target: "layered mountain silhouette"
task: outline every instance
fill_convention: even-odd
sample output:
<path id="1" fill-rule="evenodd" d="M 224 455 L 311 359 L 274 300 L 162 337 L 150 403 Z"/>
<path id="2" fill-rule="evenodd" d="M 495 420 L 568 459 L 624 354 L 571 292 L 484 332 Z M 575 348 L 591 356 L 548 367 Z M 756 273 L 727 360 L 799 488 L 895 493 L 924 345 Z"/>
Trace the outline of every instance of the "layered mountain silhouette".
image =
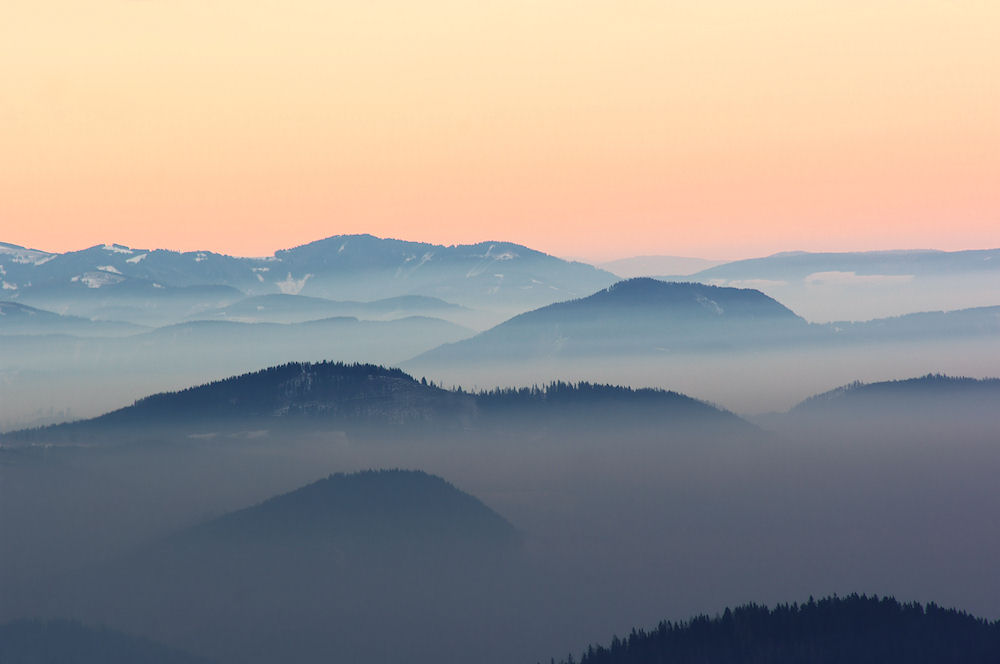
<path id="1" fill-rule="evenodd" d="M 431 350 L 404 364 L 415 370 L 427 370 L 436 366 L 457 366 L 488 362 L 526 362 L 547 358 L 583 359 L 588 357 L 623 358 L 634 357 L 661 358 L 689 352 L 720 352 L 798 346 L 833 347 L 852 344 L 931 340 L 957 340 L 973 337 L 989 338 L 1000 332 L 1000 307 L 982 307 L 952 311 L 924 312 L 858 322 L 808 323 L 782 304 L 757 290 L 714 286 L 699 283 L 662 281 L 648 278 L 625 280 L 585 298 L 558 303 L 519 315 L 473 337 Z"/>
<path id="2" fill-rule="evenodd" d="M 1000 660 L 1000 622 L 989 622 L 960 611 L 940 607 L 934 604 L 901 603 L 891 598 L 850 595 L 770 608 L 754 604 L 743 605 L 713 617 L 704 615 L 676 623 L 665 621 L 650 630 L 635 629 L 625 638 L 615 637 L 609 645 L 590 646 L 578 660 L 570 658 L 560 664 L 646 664 L 653 662 L 668 664 L 719 664 L 737 662 L 767 662 L 771 664 L 880 664 L 888 662 L 905 662 L 915 664 L 940 664 L 946 662 L 988 663 Z"/>
<path id="3" fill-rule="evenodd" d="M 203 659 L 143 638 L 135 637 L 104 627 L 88 627 L 78 622 L 66 620 L 18 620 L 0 625 L 0 661 L 9 664 L 134 664 L 209 664 L 209 660 Z"/>
<path id="4" fill-rule="evenodd" d="M 931 250 L 913 250 L 850 252 L 784 252 L 765 257 L 733 261 L 694 273 L 691 277 L 700 281 L 716 279 L 733 280 L 763 279 L 772 280 L 803 280 L 812 275 L 826 273 L 852 273 L 858 276 L 895 275 L 927 276 L 966 273 L 1000 273 L 1000 249 L 950 252 Z"/>
<path id="5" fill-rule="evenodd" d="M 757 288 L 788 305 L 812 321 L 861 320 L 940 309 L 950 310 L 997 305 L 996 294 L 1000 285 L 1000 249 L 949 252 L 926 250 L 825 253 L 787 252 L 765 257 L 735 261 L 712 267 L 678 279 L 691 280 L 725 286 Z"/>
<path id="6" fill-rule="evenodd" d="M 191 432 L 213 427 L 246 429 L 250 428 L 332 426 L 350 429 L 403 427 L 412 434 L 466 430 L 505 430 L 522 425 L 570 431 L 581 429 L 631 429 L 637 427 L 668 433 L 690 427 L 748 432 L 752 428 L 737 416 L 678 393 L 662 390 L 555 382 L 542 388 L 500 389 L 477 393 L 443 389 L 399 370 L 373 364 L 315 363 L 291 363 L 175 392 L 157 394 L 136 401 L 134 405 L 88 420 L 5 434 L 3 444 L 116 439 L 120 436 L 135 438 L 155 431 Z"/>
<path id="7" fill-rule="evenodd" d="M 897 341 L 932 339 L 957 339 L 980 336 L 986 337 L 1000 334 L 1000 306 L 989 306 L 947 311 L 937 311 L 921 312 L 860 322 L 837 322 L 826 325 L 839 338 L 857 342 L 890 340 Z"/>
<path id="8" fill-rule="evenodd" d="M 415 295 L 400 296 L 368 302 L 330 300 L 323 298 L 286 294 L 269 294 L 245 298 L 225 307 L 198 313 L 193 316 L 202 320 L 226 320 L 244 322 L 296 323 L 334 317 L 352 317 L 369 320 L 391 319 L 417 315 L 430 316 L 460 316 L 469 310 L 437 298 Z"/>
<path id="9" fill-rule="evenodd" d="M 281 293 L 364 301 L 406 295 L 423 295 L 474 306 L 522 309 L 589 293 L 614 281 L 614 275 L 585 264 L 568 262 L 520 245 L 498 242 L 446 246 L 379 238 L 369 235 L 341 235 L 280 251 L 267 258 L 239 258 L 206 251 L 182 252 L 138 249 L 117 245 L 98 245 L 84 250 L 57 254 L 4 244 L 0 253 L 0 276 L 9 299 L 90 317 L 110 313 L 116 299 L 166 297 L 172 289 L 189 300 L 187 312 L 169 311 L 186 315 L 231 304 L 246 295 Z M 123 316 L 138 304 L 124 302 L 117 312 Z M 217 291 L 201 292 L 210 286 Z"/>
<path id="10" fill-rule="evenodd" d="M 126 382 L 137 373 L 152 384 L 145 392 L 176 386 L 177 382 L 166 381 L 157 385 L 157 378 L 175 375 L 184 377 L 183 385 L 290 360 L 318 360 L 326 358 L 396 363 L 439 344 L 472 336 L 472 330 L 444 320 L 419 316 L 382 321 L 368 321 L 350 317 L 337 317 L 292 324 L 264 323 L 244 323 L 229 321 L 196 321 L 168 326 L 125 336 L 84 336 L 90 330 L 103 330 L 103 325 L 70 319 L 73 335 L 50 336 L 26 335 L 6 336 L 0 348 L 0 364 L 6 372 L 22 372 L 21 388 L 29 384 L 32 376 L 54 375 L 64 382 L 77 379 L 110 387 Z M 65 329 L 60 318 L 51 320 L 39 313 L 53 333 Z M 0 335 L 8 334 L 4 319 L 0 315 Z"/>
<path id="11" fill-rule="evenodd" d="M 629 257 L 596 264 L 599 268 L 606 269 L 622 278 L 645 277 L 643 276 L 655 277 L 663 275 L 689 275 L 723 263 L 724 261 L 711 260 L 700 258 L 657 255 L 646 255 Z"/>
<path id="12" fill-rule="evenodd" d="M 84 317 L 63 315 L 14 302 L 0 302 L 0 335 L 36 335 L 59 334 L 83 336 L 116 336 L 134 334 L 147 330 L 143 326 L 113 321 L 92 320 Z"/>

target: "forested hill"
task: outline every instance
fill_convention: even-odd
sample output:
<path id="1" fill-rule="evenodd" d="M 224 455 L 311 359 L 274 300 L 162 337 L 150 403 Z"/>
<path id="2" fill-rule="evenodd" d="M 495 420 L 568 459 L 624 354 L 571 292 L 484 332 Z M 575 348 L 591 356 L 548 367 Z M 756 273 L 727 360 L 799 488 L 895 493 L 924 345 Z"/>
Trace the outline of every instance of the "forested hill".
<path id="1" fill-rule="evenodd" d="M 522 423 L 537 425 L 540 419 L 558 426 L 659 427 L 666 425 L 714 425 L 748 431 L 753 427 L 731 413 L 676 392 L 583 383 L 554 382 L 544 387 L 505 389 L 476 393 L 441 388 L 397 369 L 368 364 L 323 362 L 286 364 L 174 392 L 162 393 L 138 400 L 133 405 L 87 420 L 5 434 L 0 441 L 5 444 L 55 442 L 112 434 L 139 437 L 161 431 L 202 431 L 206 425 L 222 428 L 269 428 L 278 424 L 309 427 L 315 425 L 336 426 L 342 429 L 402 426 L 407 428 L 440 431 L 471 427 L 486 428 L 505 427 Z"/>
<path id="2" fill-rule="evenodd" d="M 856 382 L 813 396 L 797 405 L 791 412 L 800 414 L 862 409 L 883 411 L 888 408 L 911 410 L 915 416 L 929 408 L 939 407 L 948 399 L 971 404 L 1000 406 L 1000 379 L 995 378 L 981 379 L 948 376 L 939 374 L 928 374 L 917 378 L 869 383 Z"/>
<path id="3" fill-rule="evenodd" d="M 579 659 L 579 664 L 725 664 L 742 663 L 793 664 L 983 664 L 1000 662 L 1000 622 L 988 622 L 953 609 L 945 609 L 935 605 L 903 604 L 894 599 L 851 595 L 771 608 L 750 604 L 710 617 L 704 615 L 680 623 L 662 622 L 653 631 L 635 630 L 626 638 L 614 638 L 608 646 L 591 646 Z M 570 655 L 562 664 L 576 664 L 577 660 Z"/>

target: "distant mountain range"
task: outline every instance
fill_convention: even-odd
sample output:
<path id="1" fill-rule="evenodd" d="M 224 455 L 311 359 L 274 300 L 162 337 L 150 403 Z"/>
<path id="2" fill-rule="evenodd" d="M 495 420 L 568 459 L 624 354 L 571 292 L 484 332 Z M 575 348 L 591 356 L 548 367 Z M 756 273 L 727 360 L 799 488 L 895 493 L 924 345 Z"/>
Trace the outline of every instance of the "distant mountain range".
<path id="1" fill-rule="evenodd" d="M 467 318 L 471 312 L 465 307 L 447 302 L 438 298 L 416 295 L 400 296 L 367 302 L 331 300 L 330 299 L 280 293 L 248 297 L 221 308 L 192 314 L 192 318 L 200 320 L 227 320 L 241 322 L 297 323 L 333 317 L 354 317 L 367 320 L 385 320 L 417 315 L 450 318 Z"/>
<path id="2" fill-rule="evenodd" d="M 806 279 L 812 276 L 817 279 L 837 273 L 845 276 L 870 277 L 953 275 L 959 273 L 1000 273 L 1000 249 L 949 252 L 933 250 L 910 250 L 855 252 L 784 252 L 765 257 L 733 261 L 705 269 L 691 275 L 698 280 L 715 279 L 733 280 L 760 279 L 793 281 Z"/>
<path id="3" fill-rule="evenodd" d="M 824 253 L 788 252 L 765 257 L 735 261 L 708 268 L 684 277 L 669 277 L 676 280 L 691 280 L 723 286 L 756 288 L 781 301 L 811 321 L 862 320 L 940 309 L 950 310 L 997 305 L 997 294 L 1000 290 L 1000 249 L 949 252 L 926 250 Z"/>
<path id="4" fill-rule="evenodd" d="M 342 235 L 279 251 L 267 258 L 241 258 L 204 251 L 185 252 L 137 249 L 114 244 L 57 254 L 7 244 L 0 246 L 0 280 L 8 299 L 79 315 L 108 317 L 138 316 L 160 302 L 180 300 L 166 314 L 191 314 L 228 305 L 246 296 L 279 293 L 364 301 L 407 295 L 422 295 L 481 308 L 523 309 L 592 292 L 615 281 L 612 274 L 585 264 L 568 262 L 517 244 L 497 242 L 447 246 L 380 238 L 369 235 Z"/>
<path id="5" fill-rule="evenodd" d="M 725 263 L 720 261 L 698 258 L 658 255 L 647 255 L 630 257 L 606 262 L 596 263 L 597 267 L 604 269 L 622 278 L 628 278 L 648 276 L 652 277 L 664 275 L 689 275 Z"/>
<path id="6" fill-rule="evenodd" d="M 615 271 L 623 277 L 661 275 L 666 279 L 695 281 L 712 285 L 759 289 L 814 321 L 861 320 L 927 310 L 993 306 L 1000 281 L 1000 249 L 952 252 L 910 251 L 821 253 L 792 252 L 719 264 L 666 256 L 641 256 L 596 266 L 563 260 L 508 241 L 446 246 L 361 235 L 341 235 L 280 251 L 265 258 L 241 258 L 204 251 L 183 252 L 138 249 L 112 244 L 59 254 L 0 243 L 0 284 L 5 299 L 66 314 L 159 326 L 208 312 L 213 317 L 248 296 L 283 294 L 362 302 L 412 295 L 431 297 L 485 311 L 510 314 L 587 295 L 616 282 Z M 252 318 L 277 322 L 293 322 L 283 318 Z"/>

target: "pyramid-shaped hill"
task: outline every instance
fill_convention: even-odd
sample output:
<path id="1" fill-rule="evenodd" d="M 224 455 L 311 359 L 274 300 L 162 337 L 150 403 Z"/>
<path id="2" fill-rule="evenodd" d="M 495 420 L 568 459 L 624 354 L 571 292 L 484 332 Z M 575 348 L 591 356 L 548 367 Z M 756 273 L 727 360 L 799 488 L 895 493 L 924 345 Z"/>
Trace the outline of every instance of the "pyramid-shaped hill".
<path id="1" fill-rule="evenodd" d="M 192 529 L 178 537 L 182 540 L 198 539 L 242 546 L 269 546 L 278 542 L 282 548 L 295 544 L 316 546 L 337 542 L 338 547 L 353 546 L 363 549 L 419 545 L 446 546 L 464 542 L 496 546 L 509 545 L 516 540 L 515 530 L 507 521 L 476 498 L 461 491 L 441 478 L 419 471 L 380 470 L 346 474 L 335 474 L 306 486 L 220 518 Z"/>
<path id="2" fill-rule="evenodd" d="M 519 315 L 470 339 L 444 345 L 419 356 L 412 361 L 414 366 L 485 360 L 527 360 L 540 357 L 629 356 L 687 350 L 754 347 L 802 338 L 812 332 L 810 324 L 775 300 L 756 290 L 712 286 L 698 283 L 666 282 L 648 278 L 637 278 L 620 282 L 585 298 L 557 303 Z"/>
<path id="3" fill-rule="evenodd" d="M 83 616 L 224 661 L 259 662 L 290 661 L 401 661 L 376 658 L 384 628 L 407 644 L 420 643 L 430 630 L 436 641 L 453 625 L 461 632 L 467 615 L 492 611 L 499 597 L 520 577 L 521 535 L 502 517 L 470 494 L 464 493 L 441 478 L 418 471 L 386 470 L 335 475 L 147 544 L 129 554 L 71 574 L 45 593 L 46 612 Z M 464 627 L 481 629 L 484 622 L 473 621 Z"/>

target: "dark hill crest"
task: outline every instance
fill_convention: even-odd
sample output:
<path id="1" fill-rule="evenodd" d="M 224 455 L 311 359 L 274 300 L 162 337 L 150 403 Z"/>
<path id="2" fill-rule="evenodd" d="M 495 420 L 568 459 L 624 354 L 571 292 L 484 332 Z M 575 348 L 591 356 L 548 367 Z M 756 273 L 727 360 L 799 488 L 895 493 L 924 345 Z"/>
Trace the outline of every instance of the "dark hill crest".
<path id="1" fill-rule="evenodd" d="M 260 544 L 301 541 L 354 541 L 368 546 L 386 542 L 411 542 L 432 541 L 440 546 L 452 540 L 473 540 L 481 544 L 512 543 L 515 539 L 515 530 L 511 524 L 475 497 L 460 490 L 440 477 L 416 470 L 391 469 L 332 474 L 307 486 L 273 497 L 253 506 L 229 514 L 195 528 L 191 534 L 216 539 L 256 541 Z"/>
<path id="2" fill-rule="evenodd" d="M 902 405 L 909 403 L 916 409 L 929 402 L 939 402 L 944 399 L 993 400 L 1000 407 L 1000 378 L 979 379 L 968 377 L 959 377 L 930 373 L 923 376 L 913 378 L 869 383 L 857 381 L 808 398 L 793 408 L 791 413 L 806 413 L 830 408 L 885 407 L 887 402 Z"/>
<path id="3" fill-rule="evenodd" d="M 835 596 L 799 604 L 784 604 L 773 607 L 747 604 L 711 617 L 703 615 L 676 624 L 665 620 L 652 630 L 633 630 L 625 639 L 615 637 L 608 646 L 590 646 L 579 659 L 579 664 L 648 664 L 655 661 L 670 664 L 729 664 L 735 662 L 766 662 L 770 664 L 880 664 L 890 662 L 906 662 L 910 664 L 940 664 L 945 662 L 985 664 L 1000 661 L 1000 622 L 988 622 L 957 610 L 943 608 L 935 604 L 901 603 L 893 598 L 852 594 L 845 597 Z M 576 661 L 571 656 L 560 664 L 571 664 Z"/>
<path id="4" fill-rule="evenodd" d="M 140 399 L 132 405 L 91 419 L 8 433 L 3 438 L 4 444 L 68 444 L 126 442 L 178 435 L 183 436 L 268 430 L 279 425 L 283 430 L 331 429 L 362 434 L 373 431 L 436 435 L 473 428 L 485 431 L 511 431 L 523 426 L 557 428 L 562 431 L 639 429 L 666 432 L 694 427 L 714 431 L 750 433 L 756 429 L 728 411 L 679 393 L 660 389 L 555 381 L 543 387 L 497 389 L 475 393 L 458 388 L 447 390 L 398 369 L 371 364 L 319 363 L 290 363 L 232 377 L 178 391 L 161 393 Z"/>

